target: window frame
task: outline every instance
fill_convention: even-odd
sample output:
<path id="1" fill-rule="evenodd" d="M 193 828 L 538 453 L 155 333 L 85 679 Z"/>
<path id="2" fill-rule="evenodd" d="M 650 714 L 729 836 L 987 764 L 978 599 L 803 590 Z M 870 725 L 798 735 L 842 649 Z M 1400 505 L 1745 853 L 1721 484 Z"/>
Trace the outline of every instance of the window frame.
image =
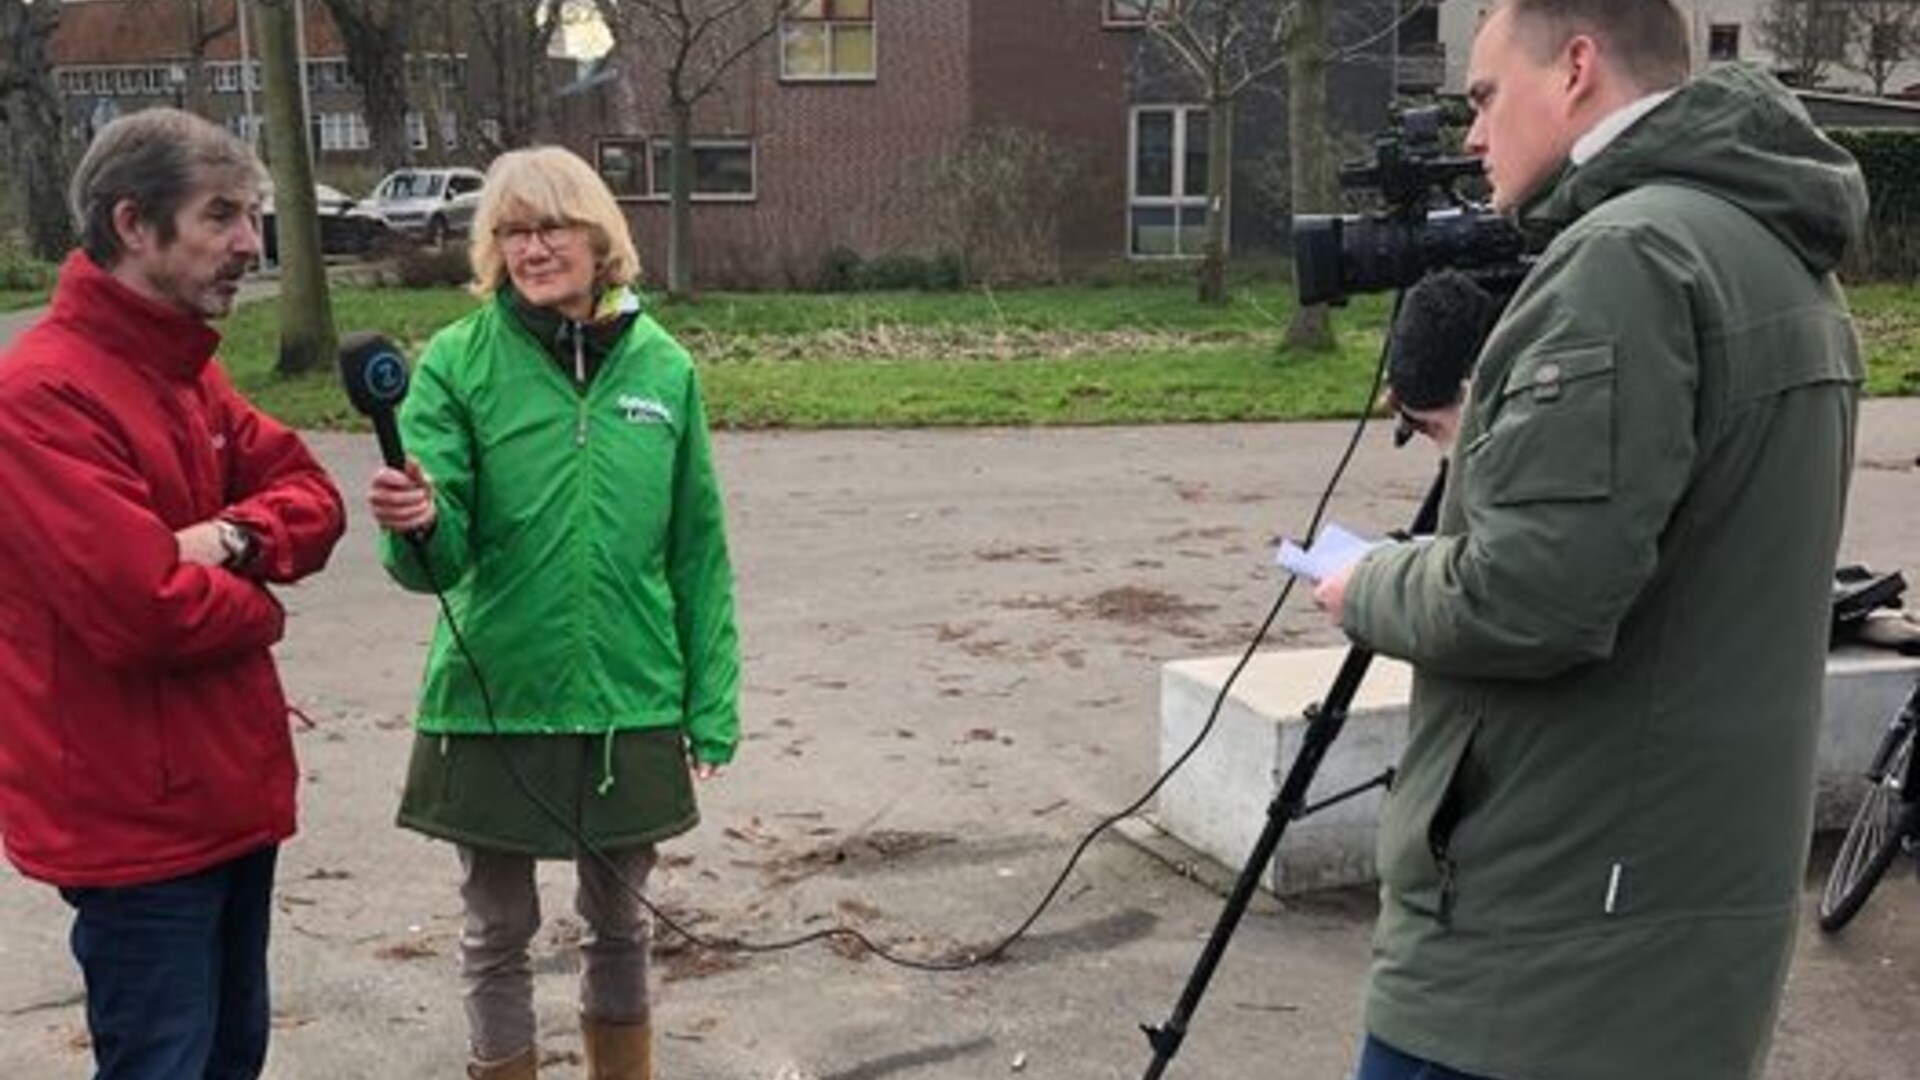
<path id="1" fill-rule="evenodd" d="M 671 153 L 671 139 L 663 136 L 630 135 L 626 136 L 604 136 L 596 140 L 594 163 L 596 171 L 608 184 L 617 201 L 663 205 L 671 202 L 670 178 L 656 175 L 655 160 L 656 150 Z M 689 197 L 692 203 L 748 204 L 759 200 L 758 142 L 750 137 L 698 136 L 689 140 L 696 157 L 702 149 L 745 150 L 748 156 L 750 190 L 746 192 L 702 192 L 696 187 Z M 618 145 L 625 152 L 638 154 L 640 159 L 637 175 L 639 191 L 625 190 L 625 184 L 615 184 L 606 171 L 605 165 L 608 148 Z"/>
<path id="2" fill-rule="evenodd" d="M 868 0 L 867 15 L 863 17 L 841 17 L 833 13 L 836 0 L 818 0 L 823 6 L 823 14 L 817 16 L 797 14 L 797 5 L 782 13 L 778 30 L 779 78 L 780 83 L 806 84 L 867 83 L 877 82 L 880 63 L 879 53 L 877 0 Z M 825 38 L 825 52 L 829 70 L 821 74 L 793 73 L 788 69 L 788 27 L 794 24 L 823 27 Z M 834 37 L 843 28 L 864 28 L 869 35 L 872 63 L 871 70 L 863 72 L 841 72 L 832 70 Z"/>
<path id="3" fill-rule="evenodd" d="M 1186 195 L 1187 179 L 1189 118 L 1195 113 L 1207 115 L 1209 124 L 1214 120 L 1207 105 L 1199 103 L 1142 103 L 1130 107 L 1128 117 L 1127 200 L 1124 218 L 1124 249 L 1129 260 L 1193 260 L 1203 257 L 1204 251 L 1197 246 L 1190 251 L 1181 239 L 1190 228 L 1180 223 L 1183 211 L 1199 210 L 1203 216 L 1199 228 L 1204 245 L 1205 215 L 1211 212 L 1204 187 L 1199 195 Z M 1169 150 L 1172 166 L 1169 195 L 1143 195 L 1138 191 L 1141 117 L 1150 113 L 1170 113 L 1173 117 L 1173 140 Z M 1171 210 L 1175 219 L 1175 250 L 1169 254 L 1135 251 L 1135 213 L 1140 210 Z M 1225 223 L 1224 242 L 1227 249 L 1231 249 L 1231 197 L 1222 211 Z"/>
<path id="4" fill-rule="evenodd" d="M 1179 0 L 1102 0 L 1102 27 L 1106 29 L 1125 30 L 1137 30 L 1146 28 L 1156 12 L 1152 9 L 1165 3 L 1168 15 L 1177 13 Z M 1135 14 L 1123 14 L 1118 9 L 1122 3 L 1135 10 Z"/>
<path id="5" fill-rule="evenodd" d="M 1706 57 L 1709 63 L 1725 63 L 1740 61 L 1743 34 L 1741 23 L 1712 23 L 1707 27 Z M 1723 36 L 1731 38 L 1731 53 L 1723 55 L 1716 49 L 1716 45 Z"/>

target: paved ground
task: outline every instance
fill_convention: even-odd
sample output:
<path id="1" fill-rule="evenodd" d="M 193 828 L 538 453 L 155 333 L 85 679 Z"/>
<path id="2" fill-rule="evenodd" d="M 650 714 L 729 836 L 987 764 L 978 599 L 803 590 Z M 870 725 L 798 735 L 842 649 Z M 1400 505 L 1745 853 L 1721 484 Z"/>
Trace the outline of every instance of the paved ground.
<path id="1" fill-rule="evenodd" d="M 705 825 L 671 847 L 655 896 L 702 931 L 764 939 L 844 921 L 917 956 L 988 942 L 1024 917 L 1084 829 L 1146 788 L 1155 759 L 1158 664 L 1239 648 L 1277 593 L 1268 542 L 1304 522 L 1346 431 L 1332 424 L 1081 430 L 721 435 L 717 443 L 736 549 L 746 652 L 745 743 L 738 764 L 704 793 Z M 1212 891 L 1123 841 L 1095 843 L 1054 907 L 1003 964 L 962 974 L 920 975 L 820 947 L 746 960 L 664 949 L 657 991 L 662 1075 L 713 1080 L 966 1080 L 1007 1075 L 1086 1080 L 1140 1076 L 1150 1056 L 1135 1024 L 1165 1019 L 1221 906 Z M 463 1027 L 454 968 L 458 913 L 450 851 L 391 826 L 430 605 L 386 585 L 359 519 L 329 572 L 288 595 L 292 632 L 279 653 L 292 695 L 315 726 L 298 736 L 305 772 L 303 833 L 284 852 L 275 951 L 277 1033 L 268 1075 L 288 1080 L 459 1076 Z M 1170 1076 L 1215 1080 L 1341 1076 L 1350 1061 L 1372 900 L 1346 892 L 1258 910 L 1241 929 Z M 1804 936 L 1767 1080 L 1908 1080 L 1920 1055 L 1920 885 L 1893 882 L 1840 942 Z M 0 1077 L 86 1076 L 80 989 L 64 944 L 66 912 L 50 891 L 0 871 Z M 1920 568 L 1920 400 L 1870 404 L 1846 554 L 1878 565 Z M 538 996 L 550 1076 L 579 1077 L 570 888 L 557 870 L 545 877 L 550 924 L 538 947 Z M 1376 529 L 1404 523 L 1426 481 L 1428 460 L 1374 432 L 1335 505 L 1342 521 Z M 315 445 L 356 492 L 374 463 L 371 439 L 321 436 Z M 1333 641 L 1299 599 L 1282 619 L 1279 644 Z M 1300 687 L 1303 706 L 1325 688 Z"/>

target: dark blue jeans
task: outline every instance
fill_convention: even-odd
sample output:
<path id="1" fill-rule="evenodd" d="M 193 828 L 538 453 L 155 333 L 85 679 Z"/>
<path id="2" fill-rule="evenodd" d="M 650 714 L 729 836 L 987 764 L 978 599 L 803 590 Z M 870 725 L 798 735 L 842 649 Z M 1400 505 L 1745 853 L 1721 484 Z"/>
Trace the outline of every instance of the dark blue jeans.
<path id="1" fill-rule="evenodd" d="M 140 886 L 62 889 L 61 895 L 76 911 L 70 945 L 85 977 L 88 1021 L 99 1080 L 254 1080 L 262 1071 L 269 1039 L 267 953 L 277 846 L 183 877 Z"/>
<path id="2" fill-rule="evenodd" d="M 1364 1044 L 1355 1080 L 1488 1080 L 1486 1078 L 1453 1070 L 1438 1064 L 1409 1056 L 1369 1035 Z"/>

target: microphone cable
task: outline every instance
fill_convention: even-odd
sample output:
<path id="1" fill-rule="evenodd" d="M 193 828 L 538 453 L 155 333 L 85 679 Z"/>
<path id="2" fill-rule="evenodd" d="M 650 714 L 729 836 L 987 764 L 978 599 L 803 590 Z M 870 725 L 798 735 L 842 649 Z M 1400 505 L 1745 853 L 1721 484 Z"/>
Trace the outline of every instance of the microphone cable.
<path id="1" fill-rule="evenodd" d="M 953 973 L 996 962 L 1035 925 L 1059 895 L 1083 855 L 1104 832 L 1140 811 L 1199 750 L 1216 726 L 1226 698 L 1268 634 L 1299 580 L 1291 574 L 1211 703 L 1205 722 L 1188 746 L 1133 802 L 1099 820 L 1079 841 L 1052 882 L 1027 916 L 1013 929 L 984 951 L 960 949 L 941 958 L 925 959 L 898 954 L 852 926 L 838 925 L 764 943 L 701 934 L 666 913 L 618 870 L 610 857 L 558 808 L 532 788 L 506 750 L 483 670 L 469 647 L 419 536 L 407 535 L 408 545 L 433 591 L 456 648 L 474 676 L 493 737 L 489 741 L 502 755 L 502 763 L 521 794 L 614 877 L 653 919 L 696 948 L 716 953 L 769 954 L 793 950 L 813 943 L 840 940 L 899 968 L 930 973 Z M 1391 328 L 1401 304 L 1397 295 L 1367 398 L 1333 472 L 1319 496 L 1303 537 L 1310 540 L 1316 533 L 1367 429 L 1384 384 L 1392 342 Z"/>

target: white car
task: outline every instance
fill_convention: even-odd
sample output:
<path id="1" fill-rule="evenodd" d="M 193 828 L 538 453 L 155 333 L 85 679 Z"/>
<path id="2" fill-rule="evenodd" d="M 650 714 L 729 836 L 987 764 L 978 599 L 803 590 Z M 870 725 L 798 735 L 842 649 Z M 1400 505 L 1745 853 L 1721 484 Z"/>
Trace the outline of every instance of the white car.
<path id="1" fill-rule="evenodd" d="M 396 232 L 422 239 L 436 247 L 452 236 L 465 235 L 469 230 L 477 209 L 484 178 L 483 173 L 471 168 L 446 167 L 442 168 L 406 168 L 388 174 L 375 188 L 364 206 L 384 218 Z"/>

